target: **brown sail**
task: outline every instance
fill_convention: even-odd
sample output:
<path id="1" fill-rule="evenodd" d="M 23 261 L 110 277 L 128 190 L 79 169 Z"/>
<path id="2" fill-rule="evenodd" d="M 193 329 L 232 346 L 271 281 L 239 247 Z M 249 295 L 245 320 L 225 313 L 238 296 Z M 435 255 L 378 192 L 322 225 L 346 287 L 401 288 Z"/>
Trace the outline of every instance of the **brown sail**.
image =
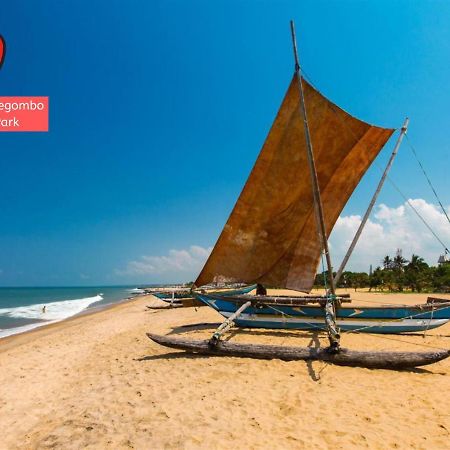
<path id="1" fill-rule="evenodd" d="M 303 119 L 299 107 L 300 98 L 295 74 L 279 111 L 246 184 L 209 258 L 195 283 L 198 287 L 216 281 L 255 282 L 309 292 L 312 287 L 321 252 L 321 245 L 317 230 L 310 173 L 308 168 Z M 324 212 L 326 230 L 329 235 L 339 215 L 361 178 L 392 134 L 394 130 L 373 126 L 353 117 L 332 103 L 303 79 L 307 112 Z"/>

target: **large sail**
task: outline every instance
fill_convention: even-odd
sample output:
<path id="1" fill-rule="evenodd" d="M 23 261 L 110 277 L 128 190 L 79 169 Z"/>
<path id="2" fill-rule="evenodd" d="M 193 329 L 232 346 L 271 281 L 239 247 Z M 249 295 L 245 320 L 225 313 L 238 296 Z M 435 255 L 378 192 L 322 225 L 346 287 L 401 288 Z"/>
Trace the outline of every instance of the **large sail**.
<path id="1" fill-rule="evenodd" d="M 301 114 L 298 81 L 294 75 L 276 118 L 244 188 L 209 258 L 195 283 L 198 287 L 213 282 L 236 282 L 257 283 L 309 292 L 313 284 L 321 253 L 321 242 L 317 230 L 310 172 L 308 167 L 303 118 Z M 332 103 L 303 79 L 305 101 L 323 206 L 326 230 L 329 235 L 339 215 L 361 178 L 392 134 L 394 130 L 373 126 L 353 117 Z"/>

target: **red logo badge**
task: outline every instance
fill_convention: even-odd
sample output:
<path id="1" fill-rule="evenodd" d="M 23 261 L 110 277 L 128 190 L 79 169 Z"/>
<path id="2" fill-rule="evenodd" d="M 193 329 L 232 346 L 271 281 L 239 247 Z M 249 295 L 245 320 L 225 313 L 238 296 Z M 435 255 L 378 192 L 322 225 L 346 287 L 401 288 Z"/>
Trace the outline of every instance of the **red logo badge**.
<path id="1" fill-rule="evenodd" d="M 2 66 L 5 58 L 6 50 L 6 46 L 5 41 L 2 35 L 0 35 L 0 70 Z"/>

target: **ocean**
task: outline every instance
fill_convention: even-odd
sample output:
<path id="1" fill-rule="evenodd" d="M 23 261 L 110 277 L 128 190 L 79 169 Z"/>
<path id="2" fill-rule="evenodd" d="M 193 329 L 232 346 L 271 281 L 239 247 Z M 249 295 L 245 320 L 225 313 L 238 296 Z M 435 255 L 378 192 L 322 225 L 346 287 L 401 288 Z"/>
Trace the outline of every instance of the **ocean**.
<path id="1" fill-rule="evenodd" d="M 16 287 L 12 288 L 0 287 L 0 338 L 32 329 L 46 324 L 63 320 L 87 310 L 115 303 L 125 299 L 140 294 L 141 290 L 133 286 L 95 287 Z"/>

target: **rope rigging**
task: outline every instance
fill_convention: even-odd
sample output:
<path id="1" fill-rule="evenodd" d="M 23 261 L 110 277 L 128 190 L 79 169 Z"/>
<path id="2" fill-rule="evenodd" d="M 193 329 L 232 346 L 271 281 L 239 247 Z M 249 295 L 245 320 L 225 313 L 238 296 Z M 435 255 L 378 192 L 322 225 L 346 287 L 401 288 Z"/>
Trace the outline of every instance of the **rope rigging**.
<path id="1" fill-rule="evenodd" d="M 442 246 L 446 254 L 449 254 L 450 252 L 449 248 L 444 243 L 430 225 L 412 204 L 407 197 L 387 174 L 387 178 L 394 188 L 399 193 L 406 203 L 414 212 L 418 217 L 424 224 L 436 239 Z M 407 133 L 406 135 L 407 141 L 411 148 L 428 182 L 436 197 L 438 202 L 446 217 L 450 224 L 450 219 L 437 194 L 428 176 L 427 175 L 423 166 L 419 160 L 416 153 L 409 140 Z M 302 71 L 303 77 L 318 91 L 311 79 L 303 69 Z M 348 129 L 355 139 L 357 138 L 354 132 L 347 123 L 341 120 L 341 123 Z M 331 108 L 338 118 L 340 117 L 335 108 L 331 102 Z M 379 165 L 377 161 L 373 162 L 383 171 L 384 169 Z"/>
<path id="2" fill-rule="evenodd" d="M 324 259 L 323 250 L 321 256 L 322 272 L 324 283 L 324 287 L 326 292 L 328 293 L 327 277 L 326 275 L 325 268 Z"/>
<path id="3" fill-rule="evenodd" d="M 406 134 L 406 139 L 411 150 L 423 173 L 437 201 L 443 212 L 449 223 L 450 225 L 450 219 L 437 193 L 423 165 L 419 159 L 416 151 L 414 147 L 411 143 L 409 138 Z"/>
<path id="4" fill-rule="evenodd" d="M 400 194 L 407 204 L 424 224 L 436 239 L 442 246 L 444 249 L 446 253 L 450 253 L 449 249 L 448 248 L 433 229 L 418 211 L 412 204 L 410 201 L 395 183 L 388 175 L 387 177 L 388 181 L 389 181 L 396 191 Z"/>

